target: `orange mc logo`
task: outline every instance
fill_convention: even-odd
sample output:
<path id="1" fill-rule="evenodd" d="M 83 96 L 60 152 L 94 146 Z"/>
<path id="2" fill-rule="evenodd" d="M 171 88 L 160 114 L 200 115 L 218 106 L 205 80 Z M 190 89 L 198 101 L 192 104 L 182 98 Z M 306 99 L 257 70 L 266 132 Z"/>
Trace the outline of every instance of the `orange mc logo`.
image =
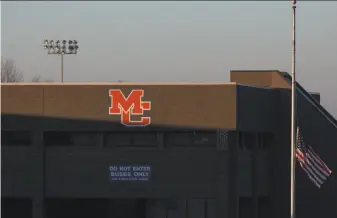
<path id="1" fill-rule="evenodd" d="M 125 97 L 121 89 L 109 89 L 109 95 L 111 98 L 111 104 L 109 108 L 109 115 L 121 115 L 121 124 L 128 126 L 148 126 L 151 122 L 151 117 L 141 117 L 139 121 L 131 120 L 131 115 L 144 115 L 144 110 L 151 110 L 151 101 L 142 101 L 144 94 L 144 90 L 136 89 L 132 90 L 128 97 Z"/>

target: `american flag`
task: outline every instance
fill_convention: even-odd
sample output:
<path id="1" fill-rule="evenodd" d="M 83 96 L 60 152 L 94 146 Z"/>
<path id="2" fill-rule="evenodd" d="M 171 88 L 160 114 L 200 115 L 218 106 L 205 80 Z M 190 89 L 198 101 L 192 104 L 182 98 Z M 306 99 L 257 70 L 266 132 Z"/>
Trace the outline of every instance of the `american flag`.
<path id="1" fill-rule="evenodd" d="M 315 152 L 311 146 L 306 144 L 305 143 L 301 134 L 300 133 L 299 128 L 297 128 L 297 138 L 296 157 L 301 167 L 306 173 L 311 181 L 312 181 L 319 189 L 326 179 L 330 176 L 332 172 L 327 166 Z"/>

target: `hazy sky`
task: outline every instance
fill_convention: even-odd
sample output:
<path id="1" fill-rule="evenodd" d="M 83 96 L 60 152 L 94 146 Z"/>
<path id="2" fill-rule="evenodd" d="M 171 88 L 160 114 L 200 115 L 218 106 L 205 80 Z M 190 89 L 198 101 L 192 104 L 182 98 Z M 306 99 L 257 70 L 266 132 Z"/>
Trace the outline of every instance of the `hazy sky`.
<path id="1" fill-rule="evenodd" d="M 60 57 L 48 54 L 42 47 L 43 39 L 77 39 L 80 47 L 79 54 L 66 56 L 64 63 L 64 80 L 69 82 L 82 81 L 114 81 L 118 80 L 135 81 L 185 81 L 224 82 L 229 81 L 229 71 L 237 69 L 259 70 L 275 69 L 291 72 L 291 1 L 257 2 L 191 2 L 93 2 L 32 2 L 1 2 L 1 50 L 3 57 L 13 59 L 28 81 L 35 75 L 41 75 L 44 79 L 60 80 Z M 310 91 L 320 92 L 322 96 L 322 104 L 337 118 L 337 2 L 307 2 L 298 1 L 297 8 L 297 73 L 299 82 Z"/>

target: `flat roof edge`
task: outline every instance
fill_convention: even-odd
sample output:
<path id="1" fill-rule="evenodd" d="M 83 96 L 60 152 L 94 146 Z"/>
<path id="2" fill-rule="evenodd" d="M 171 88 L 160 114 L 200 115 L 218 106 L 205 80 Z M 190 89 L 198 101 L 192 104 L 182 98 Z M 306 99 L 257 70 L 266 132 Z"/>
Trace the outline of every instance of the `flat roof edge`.
<path id="1" fill-rule="evenodd" d="M 235 82 L 230 82 L 218 83 L 220 82 L 214 83 L 200 83 L 202 82 L 194 83 L 195 82 L 185 83 L 187 82 L 182 83 L 178 82 L 174 83 L 117 83 L 111 82 L 113 83 L 96 83 L 92 82 L 80 83 L 34 83 L 28 82 L 30 83 L 1 83 L 1 86 L 34 86 L 39 85 L 56 86 L 60 86 L 79 85 L 91 85 L 95 86 L 104 85 L 116 85 L 120 86 L 129 85 L 161 85 L 165 86 L 186 85 L 197 85 L 202 86 L 213 85 L 217 86 L 218 85 L 237 85 L 237 83 Z"/>
<path id="2" fill-rule="evenodd" d="M 282 71 L 276 70 L 230 70 L 230 72 L 280 72 Z"/>
<path id="3" fill-rule="evenodd" d="M 276 88 L 271 87 L 261 86 L 256 86 L 247 84 L 237 83 L 237 86 L 249 87 L 253 88 L 264 89 L 272 90 Z"/>

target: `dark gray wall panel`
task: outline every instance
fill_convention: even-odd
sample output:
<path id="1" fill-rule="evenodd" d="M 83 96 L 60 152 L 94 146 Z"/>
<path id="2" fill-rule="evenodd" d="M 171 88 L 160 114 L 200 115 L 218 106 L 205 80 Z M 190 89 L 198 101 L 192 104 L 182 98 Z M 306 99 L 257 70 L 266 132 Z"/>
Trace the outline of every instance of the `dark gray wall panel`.
<path id="1" fill-rule="evenodd" d="M 161 199 L 151 199 L 153 200 L 149 200 L 147 204 L 147 211 L 146 218 L 167 218 L 166 208 L 166 204 L 165 200 Z"/>
<path id="2" fill-rule="evenodd" d="M 187 214 L 188 214 L 187 218 L 205 218 L 205 199 L 188 199 Z"/>
<path id="3" fill-rule="evenodd" d="M 277 93 L 275 90 L 267 88 L 258 88 L 247 86 L 237 86 L 237 120 L 237 129 L 241 131 L 256 132 L 272 132 L 273 122 L 275 118 L 275 113 L 274 109 L 275 105 Z"/>
<path id="4" fill-rule="evenodd" d="M 218 167 L 214 160 L 216 157 L 216 150 L 202 150 L 186 151 L 182 150 L 174 151 L 166 151 L 156 150 L 150 152 L 140 151 L 129 151 L 107 150 L 101 151 L 93 149 L 84 150 L 79 148 L 77 152 L 73 150 L 68 152 L 67 149 L 56 149 L 52 148 L 47 150 L 46 159 L 47 159 L 46 172 L 46 195 L 49 197 L 70 197 L 74 196 L 81 197 L 132 197 L 139 196 L 139 197 L 190 196 L 201 197 L 214 196 L 217 188 L 216 186 L 218 175 L 217 171 Z M 110 164 L 146 164 L 152 166 L 151 177 L 149 181 L 110 181 L 109 172 L 108 168 Z"/>
<path id="5" fill-rule="evenodd" d="M 207 202 L 207 206 L 206 211 L 207 209 L 206 218 L 217 218 L 216 209 L 216 200 L 214 199 L 208 199 L 206 200 Z"/>
<path id="6" fill-rule="evenodd" d="M 238 161 L 238 187 L 238 194 L 241 196 L 251 196 L 252 194 L 252 164 L 251 166 L 252 160 L 252 153 L 249 151 L 241 151 L 239 152 Z"/>
<path id="7" fill-rule="evenodd" d="M 1 147 L 2 174 L 1 176 L 2 196 L 23 197 L 30 197 L 36 190 L 35 184 L 35 180 L 39 179 L 39 171 L 34 167 L 35 165 L 36 157 L 39 155 L 37 151 L 29 147 Z"/>
<path id="8" fill-rule="evenodd" d="M 257 155 L 257 168 L 258 188 L 258 194 L 263 196 L 267 196 L 269 195 L 270 181 L 270 175 L 271 171 L 269 161 L 272 161 L 270 157 L 269 151 L 259 151 Z"/>

